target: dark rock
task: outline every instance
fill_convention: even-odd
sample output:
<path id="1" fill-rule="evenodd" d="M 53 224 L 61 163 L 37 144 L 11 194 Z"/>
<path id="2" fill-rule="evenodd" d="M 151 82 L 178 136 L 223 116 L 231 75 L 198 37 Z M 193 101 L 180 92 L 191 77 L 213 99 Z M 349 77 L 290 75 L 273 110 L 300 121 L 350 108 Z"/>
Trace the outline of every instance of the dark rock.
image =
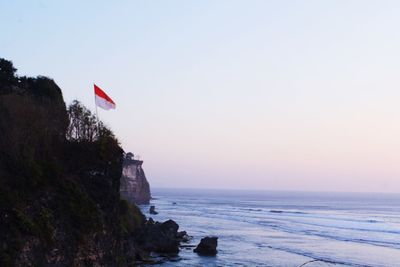
<path id="1" fill-rule="evenodd" d="M 218 237 L 204 237 L 206 238 L 202 238 L 200 243 L 199 244 L 194 250 L 194 252 L 198 253 L 200 255 L 212 256 L 217 254 L 217 243 Z"/>
<path id="2" fill-rule="evenodd" d="M 192 237 L 188 235 L 186 231 L 180 231 L 182 232 L 178 232 L 177 237 L 178 238 L 182 241 L 180 242 L 185 242 L 185 243 L 189 242 L 192 238 Z"/>
<path id="3" fill-rule="evenodd" d="M 156 215 L 159 213 L 155 211 L 155 206 L 150 206 L 149 213 L 150 211 L 150 214 Z"/>
<path id="4" fill-rule="evenodd" d="M 182 237 L 181 242 L 187 243 L 194 237 L 192 236 L 186 235 Z"/>
<path id="5" fill-rule="evenodd" d="M 182 232 L 178 232 L 177 235 L 178 238 L 183 238 L 186 234 L 187 236 L 187 232 L 185 231 L 180 231 Z"/>
<path id="6" fill-rule="evenodd" d="M 148 223 L 146 225 L 139 235 L 138 240 L 140 247 L 147 251 L 151 252 L 164 253 L 170 253 L 175 254 L 179 252 L 179 247 L 181 239 L 178 237 L 178 233 L 179 225 L 171 219 L 162 223 L 156 222 L 154 224 Z"/>
<path id="7" fill-rule="evenodd" d="M 184 248 L 194 248 L 197 246 L 195 245 L 182 245 L 179 247 Z"/>
<path id="8" fill-rule="evenodd" d="M 154 220 L 150 217 L 146 222 L 146 225 L 154 225 L 155 224 Z"/>
<path id="9" fill-rule="evenodd" d="M 163 222 L 160 227 L 161 227 L 162 231 L 166 232 L 167 233 L 176 238 L 177 238 L 179 226 L 175 221 L 171 220 L 166 220 L 168 221 Z"/>

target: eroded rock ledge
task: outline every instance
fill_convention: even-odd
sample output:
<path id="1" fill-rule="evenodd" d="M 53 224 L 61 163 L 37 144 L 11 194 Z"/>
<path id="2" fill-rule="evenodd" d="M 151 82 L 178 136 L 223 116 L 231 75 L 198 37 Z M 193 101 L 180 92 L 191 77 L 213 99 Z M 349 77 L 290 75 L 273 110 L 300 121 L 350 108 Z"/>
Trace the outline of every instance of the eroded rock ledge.
<path id="1" fill-rule="evenodd" d="M 134 155 L 130 152 L 125 155 L 123 163 L 123 167 L 122 176 L 120 182 L 120 192 L 121 198 L 125 199 L 131 203 L 140 204 L 148 204 L 151 198 L 150 187 L 142 167 L 143 161 L 134 159 Z"/>

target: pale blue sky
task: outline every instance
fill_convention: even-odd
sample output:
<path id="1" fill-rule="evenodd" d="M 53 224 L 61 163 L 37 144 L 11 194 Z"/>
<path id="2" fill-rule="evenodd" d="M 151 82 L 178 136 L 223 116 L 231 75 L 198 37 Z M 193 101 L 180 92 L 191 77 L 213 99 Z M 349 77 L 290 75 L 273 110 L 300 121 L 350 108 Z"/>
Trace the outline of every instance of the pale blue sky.
<path id="1" fill-rule="evenodd" d="M 67 103 L 77 98 L 94 110 L 92 85 L 94 81 L 113 98 L 117 105 L 117 111 L 100 111 L 100 117 L 115 131 L 125 150 L 139 154 L 144 158 L 147 175 L 153 187 L 188 187 L 290 190 L 369 191 L 400 191 L 400 15 L 399 1 L 200 1 L 36 1 L 0 0 L 0 56 L 12 60 L 22 75 L 44 75 L 54 78 L 62 90 Z"/>

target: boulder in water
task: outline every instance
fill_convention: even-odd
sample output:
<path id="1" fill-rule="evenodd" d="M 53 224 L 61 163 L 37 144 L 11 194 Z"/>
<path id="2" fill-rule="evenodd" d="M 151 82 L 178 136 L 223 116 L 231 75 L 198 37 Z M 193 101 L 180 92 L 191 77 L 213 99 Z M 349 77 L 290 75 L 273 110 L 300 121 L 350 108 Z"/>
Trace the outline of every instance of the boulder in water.
<path id="1" fill-rule="evenodd" d="M 150 214 L 157 215 L 158 213 L 159 212 L 155 211 L 155 206 L 150 206 L 150 211 L 149 209 Z"/>
<path id="2" fill-rule="evenodd" d="M 199 255 L 212 256 L 216 255 L 217 253 L 217 243 L 218 237 L 204 237 L 206 238 L 202 238 L 200 243 L 199 244 L 194 250 L 194 252 L 198 253 Z"/>

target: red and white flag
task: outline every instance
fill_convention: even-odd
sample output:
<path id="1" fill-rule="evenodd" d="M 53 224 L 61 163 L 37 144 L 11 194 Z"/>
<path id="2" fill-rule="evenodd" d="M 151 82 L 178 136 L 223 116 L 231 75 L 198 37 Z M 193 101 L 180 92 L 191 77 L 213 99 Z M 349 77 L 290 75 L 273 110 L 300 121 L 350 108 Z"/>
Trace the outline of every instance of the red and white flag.
<path id="1" fill-rule="evenodd" d="M 112 99 L 101 89 L 96 85 L 94 84 L 95 99 L 96 105 L 106 110 L 113 109 L 117 108 L 116 107 L 116 105 Z"/>

